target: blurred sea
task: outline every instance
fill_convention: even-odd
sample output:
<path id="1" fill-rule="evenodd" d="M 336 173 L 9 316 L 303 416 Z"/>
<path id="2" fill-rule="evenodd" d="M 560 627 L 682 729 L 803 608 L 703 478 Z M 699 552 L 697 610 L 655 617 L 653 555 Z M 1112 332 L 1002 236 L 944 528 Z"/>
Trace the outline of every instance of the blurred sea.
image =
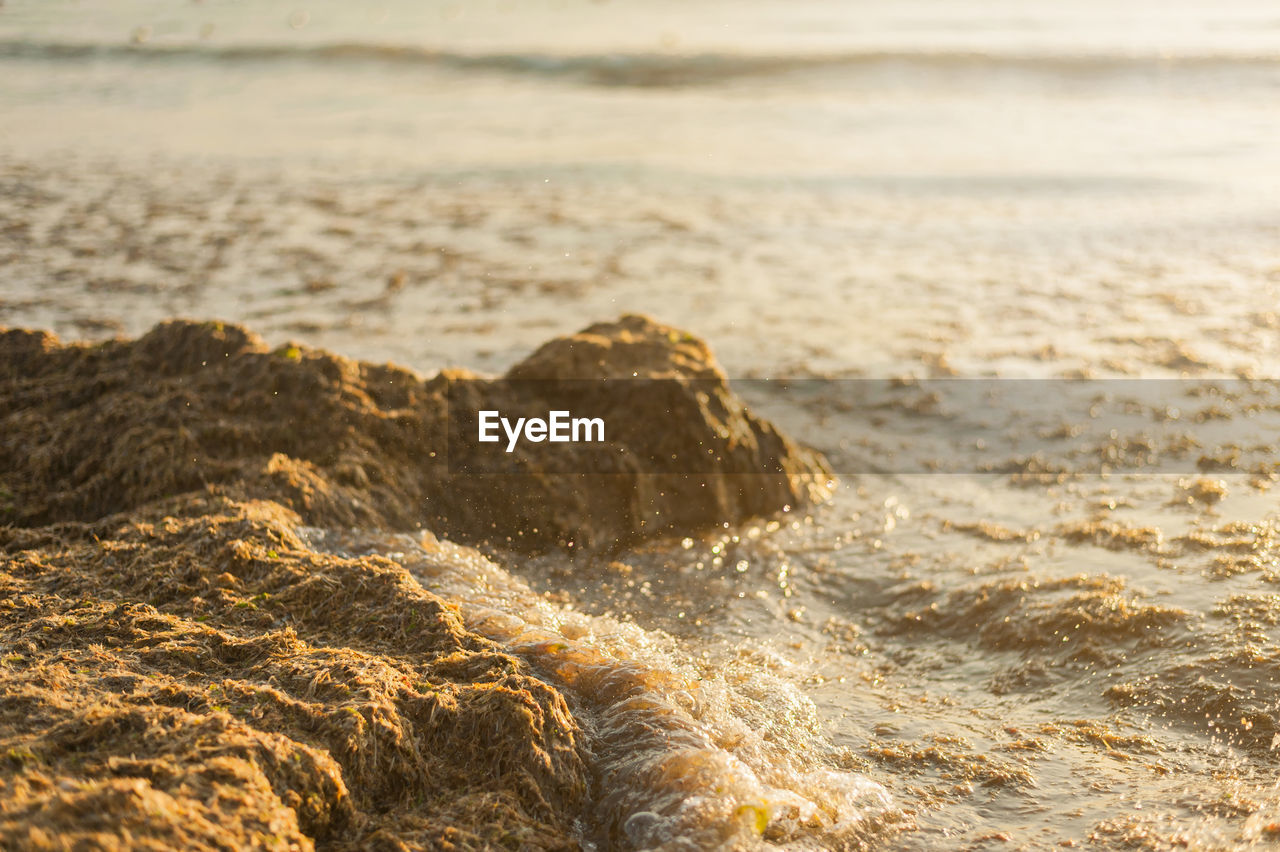
<path id="1" fill-rule="evenodd" d="M 944 189 L 975 193 L 1064 189 L 1095 194 L 1208 184 L 1255 198 L 1276 190 L 1280 10 L 1265 0 L 1076 3 L 919 0 L 889 3 L 812 0 L 530 2 L 215 2 L 10 0 L 0 11 L 0 50 L 7 145 L 61 150 L 112 145 L 125 150 L 320 162 L 327 168 L 403 172 L 574 169 Z"/>

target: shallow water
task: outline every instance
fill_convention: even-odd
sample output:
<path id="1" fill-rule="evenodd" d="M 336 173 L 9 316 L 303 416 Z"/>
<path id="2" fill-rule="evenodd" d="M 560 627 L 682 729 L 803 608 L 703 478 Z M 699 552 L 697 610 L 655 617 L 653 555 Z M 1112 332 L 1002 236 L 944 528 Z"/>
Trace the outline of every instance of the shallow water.
<path id="1" fill-rule="evenodd" d="M 1186 379 L 1213 383 L 1279 376 L 1276 297 L 1280 282 L 1280 17 L 1271 3 L 732 3 L 383 4 L 7 2 L 0 13 L 0 324 L 52 328 L 69 339 L 138 333 L 173 314 L 243 321 L 276 343 L 289 338 L 426 372 L 451 363 L 499 372 L 549 336 L 627 311 L 643 311 L 707 338 L 733 379 L 903 379 L 904 391 L 884 406 L 844 409 L 832 389 L 801 395 L 742 380 L 748 401 L 848 472 L 830 504 L 693 540 L 660 542 L 604 559 L 464 557 L 469 574 L 444 569 L 437 541 L 317 541 L 399 554 L 425 583 L 462 601 L 469 623 L 526 655 L 576 700 L 585 719 L 626 746 L 597 756 L 610 784 L 583 838 L 644 846 L 754 838 L 795 849 L 880 844 L 914 848 L 1043 848 L 1064 843 L 1130 848 L 1225 848 L 1273 842 L 1280 831 L 1272 742 L 1280 730 L 1275 583 L 1279 556 L 1271 398 L 1261 391 L 1189 405 L 1160 449 L 1174 473 L 1143 472 L 1152 447 L 1133 423 L 1060 466 L 997 443 L 995 474 L 964 462 L 939 475 L 901 464 L 901 437 L 930 438 L 926 456 L 942 465 L 967 458 L 956 424 L 921 402 L 929 381 L 948 377 Z M 1246 457 L 1211 448 L 1223 428 Z M 1088 425 L 1075 407 L 1057 425 Z"/>
<path id="2" fill-rule="evenodd" d="M 517 650 L 579 702 L 595 730 L 617 724 L 628 731 L 625 748 L 595 756 L 613 782 L 590 827 L 652 824 L 657 835 L 629 837 L 638 844 L 683 838 L 699 849 L 726 840 L 751 841 L 756 810 L 774 820 L 763 840 L 789 849 L 884 844 L 909 848 L 1037 847 L 1084 842 L 1121 847 L 1139 840 L 1156 848 L 1222 848 L 1273 839 L 1279 815 L 1271 748 L 1276 736 L 1275 517 L 1239 474 L 1220 479 L 1228 494 L 1213 511 L 1187 497 L 1189 480 L 1159 476 L 1087 478 L 1059 486 L 1012 488 L 1007 477 L 861 476 L 816 513 L 726 529 L 724 534 L 648 545 L 613 559 L 513 558 L 496 563 L 430 538 L 345 544 L 346 552 L 381 552 L 403 562 L 431 589 L 461 602 L 467 625 Z M 1266 517 L 1259 527 L 1232 530 L 1224 518 Z M 689 758 L 710 773 L 687 777 Z"/>

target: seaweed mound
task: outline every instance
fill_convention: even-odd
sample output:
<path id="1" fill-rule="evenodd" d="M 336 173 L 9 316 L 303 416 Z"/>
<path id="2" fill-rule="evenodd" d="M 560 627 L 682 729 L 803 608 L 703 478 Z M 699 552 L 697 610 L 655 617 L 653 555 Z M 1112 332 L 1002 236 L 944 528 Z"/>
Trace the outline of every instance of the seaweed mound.
<path id="1" fill-rule="evenodd" d="M 298 516 L 274 503 L 196 497 L 95 523 L 0 531 L 0 782 L 0 848 L 314 848 L 576 848 L 572 822 L 584 806 L 588 785 L 581 733 L 561 694 L 531 674 L 526 664 L 463 628 L 453 607 L 420 587 L 400 566 L 378 557 L 347 559 L 310 552 L 294 533 Z"/>
<path id="2" fill-rule="evenodd" d="M 290 508 L 312 525 L 396 529 L 424 526 L 456 540 L 517 550 L 538 550 L 556 546 L 609 547 L 655 533 L 688 531 L 812 502 L 825 496 L 829 472 L 824 461 L 753 416 L 732 392 L 704 342 L 642 317 L 630 316 L 548 343 L 499 380 L 488 381 L 456 369 L 426 380 L 394 366 L 362 363 L 291 344 L 273 350 L 244 329 L 217 323 L 165 322 L 137 341 L 62 346 L 52 335 L 12 330 L 0 335 L 0 522 L 27 525 L 100 518 L 160 499 L 199 490 L 239 499 L 272 499 Z M 617 381 L 596 397 L 612 423 L 627 424 L 619 436 L 624 462 L 602 474 L 552 468 L 547 444 L 537 448 L 515 472 L 488 476 L 451 473 L 446 448 L 463 446 L 448 417 L 450 387 L 460 387 L 476 409 L 528 404 L 529 388 L 561 380 L 664 379 L 661 410 Z M 708 460 L 695 471 L 654 472 L 634 460 L 671 457 L 674 451 Z"/>
<path id="3" fill-rule="evenodd" d="M 400 565 L 377 556 L 346 558 L 314 551 L 298 536 L 300 526 L 430 529 L 451 537 L 527 551 L 572 542 L 602 547 L 646 534 L 731 520 L 818 498 L 827 479 L 824 463 L 752 416 L 732 394 L 704 344 L 642 318 L 627 317 L 548 344 L 499 381 L 455 371 L 426 380 L 393 366 L 365 364 L 290 344 L 272 350 L 248 331 L 217 323 L 165 322 L 139 340 L 68 346 L 38 331 L 0 331 L 0 849 L 574 849 L 592 797 L 591 745 L 563 694 L 537 676 L 528 663 L 464 628 L 454 606 L 423 589 Z M 666 453 L 672 440 L 715 451 L 711 473 L 651 475 L 630 462 L 605 476 L 551 474 L 534 454 L 511 476 L 468 476 L 450 472 L 448 396 L 458 383 L 485 406 L 515 405 L 520 382 L 619 376 L 670 378 L 675 427 L 623 434 L 624 459 Z M 621 393 L 604 404 L 637 418 L 636 397 Z"/>
<path id="4" fill-rule="evenodd" d="M 588 411 L 609 424 L 609 446 L 579 445 L 566 454 L 563 444 L 529 443 L 514 460 L 493 445 L 496 475 L 453 477 L 448 490 L 455 504 L 459 499 L 470 511 L 446 508 L 438 524 L 455 537 L 523 550 L 573 543 L 593 549 L 655 534 L 691 531 L 820 501 L 828 495 L 831 475 L 824 458 L 798 445 L 749 411 L 731 389 L 705 342 L 641 316 L 631 315 L 550 341 L 495 381 L 454 381 L 451 403 L 468 414 L 486 408 L 538 414 L 552 410 Z M 449 447 L 469 446 L 473 419 L 463 415 L 450 419 Z M 461 529 L 448 523 L 448 517 L 466 518 L 474 524 Z"/>

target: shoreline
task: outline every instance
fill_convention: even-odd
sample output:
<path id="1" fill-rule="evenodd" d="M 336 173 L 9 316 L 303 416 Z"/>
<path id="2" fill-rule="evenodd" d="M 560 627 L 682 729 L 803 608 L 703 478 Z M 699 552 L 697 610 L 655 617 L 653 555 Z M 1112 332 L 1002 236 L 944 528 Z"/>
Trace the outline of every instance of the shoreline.
<path id="1" fill-rule="evenodd" d="M 782 852 L 1269 849 L 1280 837 L 1274 746 L 1280 738 L 1280 145 L 1280 27 L 1270 0 L 1108 3 L 755 0 L 732 3 L 395 0 L 377 3 L 11 3 L 0 8 L 0 99 L 11 132 L 0 132 L 0 330 L 0 349 L 0 847 L 108 846 L 266 848 Z M 604 441 L 555 441 L 557 413 L 602 428 Z"/>
<path id="2" fill-rule="evenodd" d="M 658 693 L 702 688 L 660 670 L 623 666 L 613 653 L 502 613 L 506 628 L 425 590 L 401 562 L 325 548 L 321 527 L 339 531 L 420 528 L 406 505 L 434 499 L 411 487 L 397 499 L 391 475 L 413 476 L 400 449 L 420 453 L 440 431 L 416 422 L 414 440 L 393 438 L 431 385 L 406 372 L 294 347 L 271 350 L 245 331 L 217 323 L 170 323 L 133 342 L 62 346 L 45 333 L 0 332 L 0 396 L 6 403 L 4 462 L 0 630 L 11 653 L 0 664 L 0 694 L 5 695 L 0 841 L 15 848 L 38 848 L 52 837 L 104 847 L 140 842 L 338 849 L 411 843 L 454 848 L 578 848 L 580 844 L 637 842 L 662 827 L 715 843 L 815 829 L 811 819 L 769 805 L 760 780 L 723 799 L 722 812 L 679 823 L 690 771 L 718 788 L 743 771 L 713 738 L 691 738 L 689 710 L 663 703 Z M 659 375 L 719 373 L 704 344 L 637 316 L 544 345 L 521 369 L 539 373 L 647 365 Z M 417 577 L 483 569 L 491 586 L 501 569 L 478 554 L 418 529 L 398 545 L 416 550 Z M 567 505 L 556 480 L 530 478 L 573 537 L 622 535 L 601 520 L 601 493 Z M 736 487 L 753 500 L 715 504 L 714 518 L 739 519 L 803 502 L 805 491 L 780 491 L 776 477 L 762 476 Z M 511 505 L 473 491 L 452 505 L 479 518 L 469 536 L 512 515 Z M 281 411 L 254 393 L 305 399 L 312 416 L 271 430 Z M 823 472 L 820 461 L 785 443 L 799 481 Z M 343 410 L 349 436 L 369 436 L 360 465 L 342 448 Z M 681 489 L 679 508 L 696 523 L 700 490 Z M 855 797 L 883 811 L 883 795 L 868 781 Z M 505 536 L 507 548 L 550 544 Z M 463 626 L 477 618 L 488 626 L 486 637 Z M 511 490 L 509 477 L 484 487 Z M 744 409 L 743 429 L 759 428 Z M 313 440 L 326 452 L 307 459 Z M 199 467 L 182 471 L 188 452 Z"/>

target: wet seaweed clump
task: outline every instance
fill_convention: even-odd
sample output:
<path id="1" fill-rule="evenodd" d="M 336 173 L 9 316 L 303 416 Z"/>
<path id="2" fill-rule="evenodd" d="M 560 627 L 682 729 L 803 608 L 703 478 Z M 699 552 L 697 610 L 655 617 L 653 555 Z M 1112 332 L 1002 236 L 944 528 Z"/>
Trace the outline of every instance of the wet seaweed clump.
<path id="1" fill-rule="evenodd" d="M 97 521 L 0 532 L 0 646 L 0 848 L 313 848 L 574 848 L 573 820 L 584 805 L 588 784 L 582 734 L 561 694 L 531 674 L 526 664 L 463 628 L 454 607 L 422 589 L 400 566 L 376 557 L 345 559 L 309 551 L 293 531 L 300 518 L 277 504 L 193 496 Z"/>
<path id="2" fill-rule="evenodd" d="M 566 696 L 521 658 L 464 627 L 456 605 L 425 590 L 400 564 L 378 556 L 345 556 L 316 551 L 299 534 L 303 527 L 417 529 L 511 549 L 537 550 L 571 541 L 601 547 L 637 536 L 773 511 L 821 496 L 826 465 L 750 414 L 730 391 L 704 344 L 640 317 L 628 317 L 549 344 L 515 370 L 550 375 L 637 373 L 711 380 L 715 393 L 678 400 L 692 434 L 715 444 L 728 465 L 760 463 L 760 476 L 647 489 L 638 473 L 564 481 L 536 469 L 511 477 L 452 476 L 444 461 L 447 382 L 461 374 L 499 404 L 507 385 L 456 372 L 426 380 L 394 366 L 365 364 L 295 345 L 272 349 L 243 329 L 217 323 L 169 322 L 136 340 L 65 346 L 44 332 L 0 331 L 0 848 L 385 849 L 570 849 L 581 847 L 581 820 L 593 801 L 592 739 Z M 648 453 L 639 431 L 629 448 Z"/>
<path id="3" fill-rule="evenodd" d="M 63 345 L 46 332 L 0 331 L 0 495 L 0 522 L 28 525 L 99 518 L 159 499 L 202 489 L 237 498 L 270 498 L 296 511 L 315 526 L 406 529 L 424 526 L 455 540 L 527 552 L 567 545 L 600 549 L 659 533 L 683 533 L 822 500 L 830 487 L 826 462 L 753 415 L 733 392 L 704 342 L 641 316 L 628 316 L 549 342 L 498 380 L 450 369 L 426 380 L 395 366 L 363 363 L 292 344 L 273 350 L 245 329 L 219 323 L 167 322 L 135 341 L 112 341 L 95 346 Z M 549 396 L 566 381 L 595 381 L 594 396 L 611 425 L 610 456 L 624 459 L 602 474 L 584 458 L 595 446 L 531 444 L 519 468 L 499 475 L 455 475 L 468 442 L 450 430 L 465 418 L 449 417 L 450 389 L 473 410 L 528 406 L 540 387 Z M 697 470 L 656 472 L 641 460 L 673 457 L 701 459 Z M 661 398 L 630 391 L 622 379 L 661 381 Z M 585 454 L 581 468 L 573 463 L 573 453 Z"/>
<path id="4" fill-rule="evenodd" d="M 1171 725 L 1198 730 L 1217 741 L 1263 756 L 1269 762 L 1280 740 L 1280 654 L 1275 647 L 1275 626 L 1280 623 L 1280 605 L 1273 594 L 1231 594 L 1217 602 L 1197 642 L 1184 646 L 1156 670 L 1135 672 L 1110 686 L 1104 695 L 1117 707 L 1137 707 Z"/>
<path id="5" fill-rule="evenodd" d="M 935 596 L 922 605 L 914 599 L 907 602 L 912 607 L 888 619 L 881 629 L 888 635 L 910 635 L 924 638 L 945 637 L 970 642 L 985 649 L 1018 652 L 1025 660 L 997 681 L 996 688 L 1003 692 L 1044 685 L 1054 676 L 1067 676 L 1073 669 L 1104 668 L 1116 665 L 1129 655 L 1163 647 L 1173 647 L 1185 640 L 1192 613 L 1182 609 L 1148 602 L 1128 587 L 1123 578 L 1105 575 L 1081 574 L 1057 578 L 1016 578 L 993 580 Z"/>

